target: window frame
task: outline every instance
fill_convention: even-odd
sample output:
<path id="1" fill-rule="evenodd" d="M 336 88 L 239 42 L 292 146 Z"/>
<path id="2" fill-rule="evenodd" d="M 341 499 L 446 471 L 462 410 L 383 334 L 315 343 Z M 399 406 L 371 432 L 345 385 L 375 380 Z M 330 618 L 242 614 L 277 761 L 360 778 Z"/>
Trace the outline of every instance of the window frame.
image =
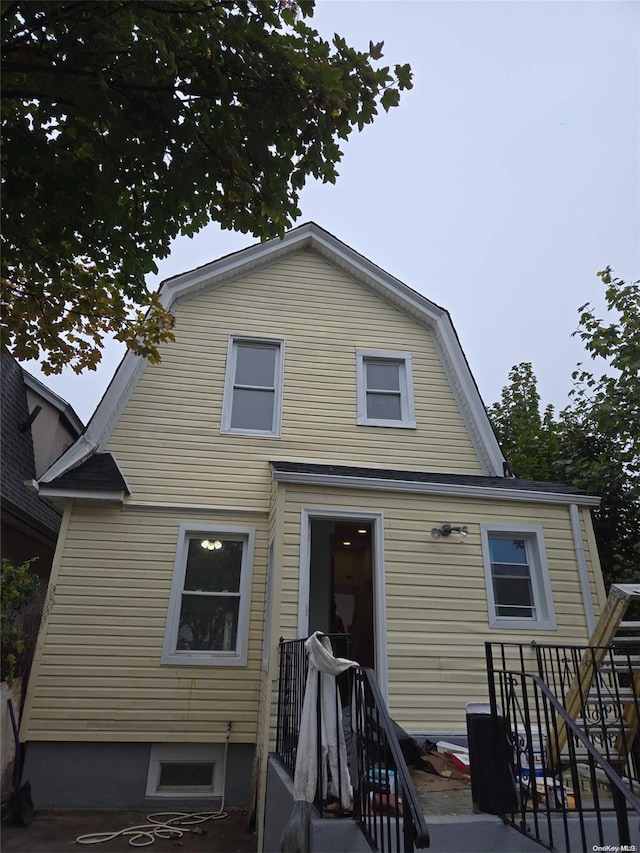
<path id="1" fill-rule="evenodd" d="M 543 527 L 539 525 L 488 524 L 480 524 L 488 611 L 490 627 L 494 629 L 508 629 L 525 630 L 533 628 L 541 630 L 557 630 L 557 624 L 553 602 L 553 598 L 545 547 Z M 498 616 L 493 585 L 493 575 L 489 542 L 492 537 L 505 539 L 518 538 L 526 541 L 528 548 L 527 552 L 529 560 L 530 580 L 536 614 L 536 618 Z"/>
<path id="2" fill-rule="evenodd" d="M 223 744 L 199 743 L 184 744 L 180 743 L 155 743 L 151 745 L 149 760 L 145 797 L 167 799 L 216 799 L 221 797 L 223 792 L 223 768 L 224 748 Z M 213 763 L 212 791 L 202 790 L 201 786 L 184 786 L 184 790 L 158 790 L 160 779 L 161 767 L 162 763 L 201 763 Z"/>
<path id="3" fill-rule="evenodd" d="M 246 666 L 247 662 L 252 580 L 255 538 L 255 528 L 242 526 L 187 524 L 180 524 L 161 656 L 161 663 L 173 665 L 226 666 Z M 210 539 L 214 537 L 222 540 L 229 539 L 244 542 L 242 555 L 239 594 L 238 624 L 236 639 L 236 647 L 235 651 L 177 650 L 177 638 L 186 571 L 189 541 L 194 538 Z"/>
<path id="4" fill-rule="evenodd" d="M 281 433 L 283 387 L 284 377 L 284 358 L 285 342 L 283 338 L 271 338 L 232 334 L 229 337 L 227 355 L 220 432 L 226 434 L 280 437 Z M 243 344 L 254 345 L 271 346 L 276 349 L 276 357 L 274 369 L 274 404 L 272 426 L 271 430 L 248 429 L 232 427 L 231 423 L 235 385 L 238 346 Z"/>
<path id="5" fill-rule="evenodd" d="M 358 349 L 356 353 L 357 389 L 357 425 L 412 429 L 416 429 L 414 394 L 412 360 L 412 355 L 408 352 L 388 351 L 368 349 Z M 376 361 L 397 362 L 400 367 L 399 376 L 401 416 L 399 420 L 371 418 L 367 414 L 367 402 L 366 363 Z"/>

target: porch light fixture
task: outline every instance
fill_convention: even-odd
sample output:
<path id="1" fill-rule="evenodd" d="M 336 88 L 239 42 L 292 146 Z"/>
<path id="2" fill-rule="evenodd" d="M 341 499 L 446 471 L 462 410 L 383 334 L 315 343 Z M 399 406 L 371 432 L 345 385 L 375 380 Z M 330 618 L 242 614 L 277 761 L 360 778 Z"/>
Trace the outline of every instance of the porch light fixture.
<path id="1" fill-rule="evenodd" d="M 218 550 L 222 548 L 222 542 L 219 540 L 209 541 L 211 540 L 201 540 L 201 547 L 207 550 Z"/>
<path id="2" fill-rule="evenodd" d="M 432 528 L 431 535 L 434 540 L 438 540 L 444 537 L 448 537 L 453 532 L 458 532 L 462 541 L 468 536 L 469 531 L 467 526 L 453 526 L 448 524 L 444 524 L 439 527 Z"/>

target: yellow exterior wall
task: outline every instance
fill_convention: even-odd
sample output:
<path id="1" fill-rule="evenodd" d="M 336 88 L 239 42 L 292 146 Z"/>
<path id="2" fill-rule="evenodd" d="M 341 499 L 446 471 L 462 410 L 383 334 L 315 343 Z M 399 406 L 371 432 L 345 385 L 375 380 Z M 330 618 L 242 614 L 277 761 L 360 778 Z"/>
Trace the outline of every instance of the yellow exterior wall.
<path id="1" fill-rule="evenodd" d="M 286 640 L 297 636 L 301 509 L 305 507 L 383 512 L 384 518 L 386 629 L 388 664 L 389 705 L 391 716 L 409 731 L 453 732 L 465 730 L 465 702 L 487 699 L 487 686 L 484 642 L 488 641 L 580 644 L 587 642 L 588 636 L 568 506 L 483 499 L 457 498 L 349 489 L 307 487 L 287 484 L 285 507 L 285 546 L 282 569 L 282 629 Z M 496 630 L 489 627 L 480 527 L 481 523 L 542 525 L 558 630 Z M 430 529 L 445 522 L 469 525 L 469 535 L 462 543 L 457 535 L 437 541 L 430 537 Z M 593 576 L 593 560 L 588 560 L 592 588 L 596 582 Z"/>
<path id="2" fill-rule="evenodd" d="M 23 737 L 30 740 L 223 741 L 228 720 L 233 722 L 232 741 L 266 743 L 272 742 L 277 678 L 277 637 L 297 637 L 301 507 L 384 512 L 385 572 L 390 711 L 407 730 L 463 731 L 465 701 L 487 697 L 483 642 L 490 640 L 584 643 L 587 635 L 568 506 L 470 498 L 448 498 L 392 492 L 272 485 L 268 460 L 279 459 L 475 474 L 483 473 L 429 331 L 311 252 L 302 252 L 214 291 L 193 297 L 175 308 L 177 343 L 164 347 L 162 364 L 145 370 L 104 449 L 113 452 L 132 492 L 125 508 L 75 506 L 67 512 L 52 577 L 53 598 L 41 636 L 23 723 Z M 160 659 L 180 523 L 254 526 L 256 530 L 247 667 L 161 665 Z M 497 631 L 489 629 L 479 524 L 488 522 L 543 525 L 558 631 Z M 281 438 L 220 434 L 228 334 L 267 336 L 286 340 Z M 356 426 L 356 350 L 360 348 L 412 352 L 417 429 L 400 429 Z M 261 670 L 268 540 L 273 533 L 276 542 L 269 674 Z M 588 513 L 581 515 L 592 591 L 602 605 L 604 593 Z M 430 528 L 445 522 L 469 525 L 469 539 L 431 540 Z"/>
<path id="3" fill-rule="evenodd" d="M 272 458 L 452 472 L 483 473 L 449 385 L 429 330 L 311 252 L 305 251 L 239 280 L 186 300 L 175 308 L 177 341 L 162 348 L 162 364 L 146 368 L 105 448 L 113 452 L 136 500 L 181 502 L 228 507 L 268 509 L 270 472 L 266 463 Z M 220 434 L 225 371 L 229 334 L 285 338 L 285 359 L 281 438 Z M 356 426 L 356 351 L 359 347 L 412 353 L 417 429 Z"/>
<path id="4" fill-rule="evenodd" d="M 21 734 L 28 740 L 142 741 L 223 742 L 228 721 L 233 721 L 232 742 L 256 742 L 264 608 L 264 591 L 267 555 L 267 515 L 226 515 L 201 512 L 175 514 L 74 506 L 61 544 L 59 565 L 54 573 L 46 623 L 42 629 Z M 162 665 L 160 661 L 179 529 L 182 522 L 255 527 L 256 534 L 251 593 L 248 657 L 247 667 L 223 666 Z"/>

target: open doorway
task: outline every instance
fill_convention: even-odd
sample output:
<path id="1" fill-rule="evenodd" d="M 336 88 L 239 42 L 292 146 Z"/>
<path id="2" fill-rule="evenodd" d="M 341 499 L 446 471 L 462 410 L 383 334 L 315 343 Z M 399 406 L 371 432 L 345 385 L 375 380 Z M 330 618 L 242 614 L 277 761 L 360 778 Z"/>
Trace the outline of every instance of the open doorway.
<path id="1" fill-rule="evenodd" d="M 319 630 L 328 633 L 348 633 L 351 638 L 350 656 L 364 666 L 376 668 L 374 617 L 374 524 L 370 519 L 313 517 L 309 519 L 310 527 L 308 625 L 309 632 Z"/>

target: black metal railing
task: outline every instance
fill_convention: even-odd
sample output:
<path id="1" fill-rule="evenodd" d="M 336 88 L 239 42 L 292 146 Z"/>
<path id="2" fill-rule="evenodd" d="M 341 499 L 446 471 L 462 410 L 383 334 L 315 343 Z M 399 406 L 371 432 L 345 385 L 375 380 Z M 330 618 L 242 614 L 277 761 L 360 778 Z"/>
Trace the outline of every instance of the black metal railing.
<path id="1" fill-rule="evenodd" d="M 486 643 L 489 689 L 495 736 L 507 738 L 515 796 L 505 799 L 505 821 L 550 849 L 561 846 L 568 851 L 592 849 L 612 842 L 612 834 L 617 831 L 619 845 L 631 845 L 629 813 L 640 815 L 637 768 L 630 742 L 636 740 L 637 689 L 631 660 L 613 660 L 614 650 L 608 648 L 533 646 Z M 607 712 L 592 712 L 599 697 L 607 704 Z M 630 679 L 629 693 L 622 683 Z M 621 703 L 616 710 L 615 699 Z"/>
<path id="2" fill-rule="evenodd" d="M 410 852 L 429 845 L 428 831 L 412 781 L 393 726 L 372 670 L 354 666 L 337 678 L 335 716 L 332 725 L 343 729 L 353 791 L 352 808 L 346 811 L 331 808 L 321 795 L 331 787 L 337 790 L 336 800 L 342 802 L 341 771 L 339 767 L 333 786 L 328 785 L 330 771 L 321 758 L 322 704 L 318 703 L 317 720 L 318 773 L 315 804 L 320 813 L 352 814 L 373 850 Z M 300 727 L 308 669 L 305 640 L 285 641 L 281 639 L 276 742 L 276 755 L 289 772 L 294 777 Z M 349 657 L 349 640 L 343 635 L 328 635 L 338 657 Z"/>
<path id="3" fill-rule="evenodd" d="M 618 770 L 634 793 L 639 794 L 640 759 L 636 734 L 640 717 L 640 639 L 634 638 L 624 644 L 609 646 L 560 646 L 533 643 L 529 645 L 498 643 L 491 644 L 491 654 L 495 664 L 506 670 L 535 673 L 547 684 L 550 690 L 594 746 Z M 557 764 L 562 758 L 561 750 L 554 750 L 552 757 Z M 562 725 L 559 732 L 561 744 L 565 740 L 566 734 Z"/>
<path id="4" fill-rule="evenodd" d="M 280 645 L 276 742 L 276 752 L 281 762 L 293 777 L 295 771 L 296 757 L 308 670 L 308 659 L 305 647 L 305 639 L 286 641 L 280 637 Z M 351 653 L 351 634 L 328 634 L 335 656 L 349 658 Z M 347 673 L 337 679 L 340 696 L 344 699 L 349 693 L 350 687 Z"/>
<path id="5" fill-rule="evenodd" d="M 354 815 L 373 850 L 388 851 L 409 851 L 429 847 L 429 832 L 397 737 L 373 670 L 359 667 L 353 670 L 353 740 L 351 756 L 352 780 L 354 791 Z"/>

